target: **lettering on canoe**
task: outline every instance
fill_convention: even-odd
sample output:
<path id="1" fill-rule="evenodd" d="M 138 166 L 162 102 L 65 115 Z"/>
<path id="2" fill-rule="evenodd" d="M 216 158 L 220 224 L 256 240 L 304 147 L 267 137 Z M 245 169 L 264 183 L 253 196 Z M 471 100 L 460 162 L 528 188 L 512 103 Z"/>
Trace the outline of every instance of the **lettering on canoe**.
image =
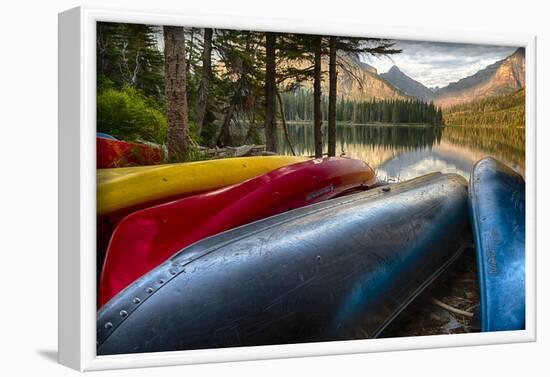
<path id="1" fill-rule="evenodd" d="M 326 194 L 334 191 L 334 185 L 332 184 L 329 185 L 320 189 L 316 191 L 311 192 L 307 194 L 306 195 L 306 201 L 309 201 L 318 197 L 324 194 Z"/>
<path id="2" fill-rule="evenodd" d="M 485 255 L 487 266 L 487 272 L 490 274 L 498 274 L 497 253 L 497 247 L 499 247 L 501 240 L 497 231 L 493 229 L 484 234 L 484 241 Z"/>

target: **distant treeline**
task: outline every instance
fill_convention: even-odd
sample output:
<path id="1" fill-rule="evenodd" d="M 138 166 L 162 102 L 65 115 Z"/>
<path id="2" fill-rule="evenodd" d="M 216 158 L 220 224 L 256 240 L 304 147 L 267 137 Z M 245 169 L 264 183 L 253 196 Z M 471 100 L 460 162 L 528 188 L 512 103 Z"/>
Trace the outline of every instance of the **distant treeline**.
<path id="1" fill-rule="evenodd" d="M 484 126 L 495 127 L 521 127 L 525 126 L 525 88 L 520 90 L 506 95 L 487 98 L 463 104 L 456 105 L 444 110 L 443 117 L 446 125 Z"/>
<path id="2" fill-rule="evenodd" d="M 339 97 L 336 106 L 336 120 L 339 122 L 346 122 L 362 124 L 377 122 L 386 123 L 419 123 L 433 125 L 443 125 L 443 120 L 442 110 L 433 104 L 414 99 L 402 100 L 398 99 L 386 100 L 374 99 L 367 101 L 355 101 Z M 313 95 L 312 91 L 301 89 L 290 92 L 282 93 L 284 104 L 286 120 L 295 121 L 312 121 L 314 112 L 312 99 Z M 322 97 L 321 103 L 323 115 L 323 119 L 327 119 L 328 113 L 328 101 L 326 97 Z"/>

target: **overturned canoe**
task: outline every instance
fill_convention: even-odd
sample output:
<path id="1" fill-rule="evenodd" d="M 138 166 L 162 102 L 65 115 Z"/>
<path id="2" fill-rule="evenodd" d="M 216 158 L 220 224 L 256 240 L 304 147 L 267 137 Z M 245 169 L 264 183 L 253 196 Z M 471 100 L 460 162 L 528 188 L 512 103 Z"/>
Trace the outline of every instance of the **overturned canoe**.
<path id="1" fill-rule="evenodd" d="M 272 156 L 265 156 L 261 157 L 248 157 L 232 158 L 185 163 L 166 164 L 154 166 L 146 166 L 97 170 L 97 208 L 99 216 L 107 215 L 115 212 L 147 203 L 212 190 L 231 185 L 262 174 L 277 168 L 306 160 L 304 157 Z"/>
<path id="2" fill-rule="evenodd" d="M 481 159 L 474 167 L 470 181 L 470 203 L 471 221 L 476 247 L 480 295 L 481 331 L 499 331 L 524 329 L 525 325 L 525 182 L 519 174 L 493 158 Z"/>
<path id="3" fill-rule="evenodd" d="M 106 134 L 98 134 L 96 138 L 96 151 L 97 156 L 96 161 L 98 169 L 122 167 L 140 165 L 154 165 L 161 163 L 161 150 L 159 146 L 140 143 L 132 143 L 118 140 L 111 136 Z"/>
<path id="4" fill-rule="evenodd" d="M 121 221 L 113 233 L 107 250 L 99 287 L 99 305 L 103 305 L 116 294 L 142 275 L 162 263 L 176 252 L 196 241 L 232 228 L 293 209 L 329 199 L 353 189 L 361 188 L 365 189 L 377 183 L 374 171 L 363 161 L 347 158 L 331 157 L 301 162 L 280 168 L 238 184 L 203 194 L 199 194 L 132 213 Z"/>
<path id="5" fill-rule="evenodd" d="M 355 339 L 374 337 L 460 254 L 469 235 L 466 180 L 459 176 L 433 174 L 409 181 L 323 202 L 291 211 L 230 230 L 191 245 L 139 279 L 116 296 L 99 310 L 97 320 L 97 355 L 149 352 Z"/>

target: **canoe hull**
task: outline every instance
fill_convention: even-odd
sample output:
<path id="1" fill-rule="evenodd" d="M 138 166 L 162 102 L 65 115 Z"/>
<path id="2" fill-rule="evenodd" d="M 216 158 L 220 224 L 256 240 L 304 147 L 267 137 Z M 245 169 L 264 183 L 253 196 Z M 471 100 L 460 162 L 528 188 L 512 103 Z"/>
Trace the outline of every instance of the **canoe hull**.
<path id="1" fill-rule="evenodd" d="M 346 158 L 331 157 L 303 162 L 280 168 L 263 175 L 229 187 L 202 194 L 192 196 L 132 213 L 119 223 L 114 232 L 109 244 L 101 277 L 99 304 L 103 305 L 117 293 L 142 275 L 160 264 L 177 251 L 195 242 L 226 230 L 293 209 L 320 202 L 337 196 L 351 189 L 360 188 L 366 189 L 376 183 L 375 172 L 363 161 Z"/>
<path id="2" fill-rule="evenodd" d="M 392 319 L 460 254 L 469 235 L 467 203 L 467 182 L 458 175 L 432 175 L 395 185 L 389 189 L 377 189 L 332 200 L 295 210 L 225 232 L 193 244 L 139 279 L 112 299 L 97 313 L 98 355 L 146 352 L 358 339 L 376 337 Z"/>
<path id="3" fill-rule="evenodd" d="M 102 169 L 97 172 L 97 196 L 98 216 L 105 216 L 136 209 L 144 208 L 150 204 L 183 197 L 232 185 L 281 167 L 306 160 L 302 157 L 274 156 L 266 156 L 264 157 L 244 157 L 186 163 L 166 164 L 154 166 L 145 166 L 110 169 Z"/>
<path id="4" fill-rule="evenodd" d="M 503 164 L 492 158 L 481 159 L 474 167 L 470 181 L 469 200 L 472 226 L 476 247 L 480 293 L 480 314 L 482 331 L 524 330 L 525 324 L 525 182 L 521 176 Z"/>

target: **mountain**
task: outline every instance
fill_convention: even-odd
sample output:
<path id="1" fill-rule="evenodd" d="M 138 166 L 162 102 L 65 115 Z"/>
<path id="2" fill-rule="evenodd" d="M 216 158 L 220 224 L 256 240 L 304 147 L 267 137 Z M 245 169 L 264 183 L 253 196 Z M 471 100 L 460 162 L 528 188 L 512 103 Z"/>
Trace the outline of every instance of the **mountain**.
<path id="1" fill-rule="evenodd" d="M 381 99 L 404 99 L 409 96 L 403 91 L 397 88 L 378 74 L 376 69 L 366 63 L 360 61 L 359 59 L 346 56 L 340 56 L 341 64 L 337 67 L 338 81 L 337 91 L 339 96 L 354 100 L 363 101 L 374 98 Z M 328 93 L 328 78 L 323 83 L 323 91 Z M 328 63 L 326 69 L 328 72 Z"/>
<path id="2" fill-rule="evenodd" d="M 369 71 L 374 74 L 378 74 L 376 68 L 372 66 L 365 62 L 362 62 L 357 56 L 353 55 L 344 56 L 340 55 L 340 58 L 345 58 L 351 62 L 352 62 L 361 68 L 366 70 Z"/>
<path id="3" fill-rule="evenodd" d="M 339 55 L 339 63 L 337 67 L 338 79 L 337 97 L 355 101 L 366 101 L 373 98 L 382 99 L 396 99 L 417 98 L 428 102 L 432 101 L 437 105 L 445 108 L 455 105 L 485 98 L 503 95 L 519 90 L 525 86 L 525 52 L 524 48 L 519 48 L 511 55 L 486 67 L 474 74 L 452 83 L 442 88 L 438 87 L 429 88 L 405 74 L 395 65 L 387 72 L 379 75 L 375 68 L 353 56 L 343 54 Z M 322 61 L 322 70 L 324 74 L 322 85 L 323 95 L 328 95 L 328 61 L 325 57 Z M 300 64 L 292 63 L 297 68 L 307 68 L 312 63 L 305 61 Z M 312 90 L 312 81 L 301 84 L 308 90 Z"/>
<path id="4" fill-rule="evenodd" d="M 525 49 L 519 48 L 511 55 L 503 59 L 492 64 L 472 75 L 450 84 L 445 87 L 440 89 L 435 92 L 435 103 L 443 107 L 446 107 L 479 99 L 507 94 L 518 90 L 525 86 Z"/>
<path id="5" fill-rule="evenodd" d="M 414 97 L 421 99 L 425 101 L 431 101 L 434 97 L 434 92 L 432 89 L 428 88 L 421 83 L 411 78 L 401 71 L 398 67 L 393 65 L 388 72 L 380 74 L 380 76 L 395 87 L 403 92 L 408 95 Z"/>
<path id="6" fill-rule="evenodd" d="M 381 99 L 404 99 L 409 97 L 406 93 L 396 88 L 389 82 L 380 76 L 375 68 L 366 63 L 361 61 L 356 57 L 341 54 L 339 57 L 339 63 L 337 67 L 337 94 L 339 98 L 343 97 L 349 100 L 360 101 L 367 101 L 374 98 Z M 329 83 L 328 76 L 328 59 L 324 58 L 322 62 L 323 81 L 322 82 L 322 92 L 324 96 L 328 96 Z M 292 62 L 292 65 L 297 68 L 306 68 L 312 64 L 305 61 L 301 63 Z M 306 89 L 311 91 L 313 85 L 312 81 L 308 81 L 301 84 Z"/>

